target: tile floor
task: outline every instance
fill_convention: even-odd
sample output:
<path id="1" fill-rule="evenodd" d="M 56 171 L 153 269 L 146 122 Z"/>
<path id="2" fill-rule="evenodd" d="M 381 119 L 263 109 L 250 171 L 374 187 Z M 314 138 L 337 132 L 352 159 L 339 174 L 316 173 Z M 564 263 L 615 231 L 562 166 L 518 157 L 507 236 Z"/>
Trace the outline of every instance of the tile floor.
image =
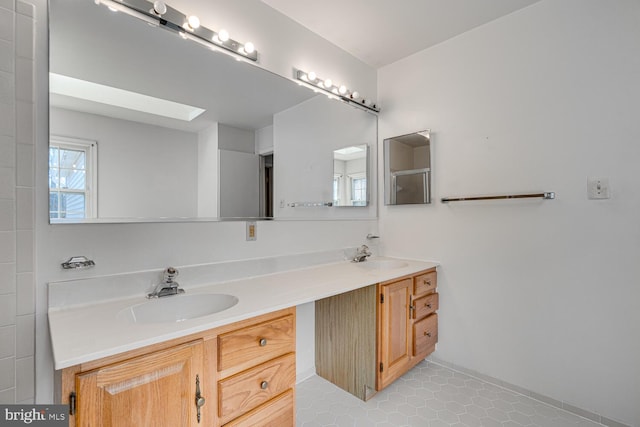
<path id="1" fill-rule="evenodd" d="M 491 426 L 517 427 L 522 426 L 551 427 L 598 426 L 602 425 L 519 394 L 488 383 L 428 361 L 423 361 L 401 378 L 366 402 L 361 401 L 318 376 L 311 377 L 296 386 L 296 427 L 336 426 L 341 427 L 400 427 Z"/>

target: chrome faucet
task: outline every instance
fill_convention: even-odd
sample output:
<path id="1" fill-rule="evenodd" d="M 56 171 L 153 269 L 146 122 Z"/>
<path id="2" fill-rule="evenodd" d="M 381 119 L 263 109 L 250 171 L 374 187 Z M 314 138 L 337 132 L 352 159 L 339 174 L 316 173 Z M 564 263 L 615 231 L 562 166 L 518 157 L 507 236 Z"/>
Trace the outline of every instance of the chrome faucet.
<path id="1" fill-rule="evenodd" d="M 366 258 L 372 255 L 367 245 L 363 245 L 359 248 L 358 248 L 352 262 L 362 262 L 366 261 Z"/>
<path id="2" fill-rule="evenodd" d="M 163 279 L 161 283 L 157 284 L 153 292 L 149 293 L 146 297 L 150 299 L 180 294 L 185 293 L 184 289 L 180 288 L 178 282 L 174 282 L 174 278 L 179 274 L 178 270 L 173 267 L 168 267 L 163 273 Z"/>

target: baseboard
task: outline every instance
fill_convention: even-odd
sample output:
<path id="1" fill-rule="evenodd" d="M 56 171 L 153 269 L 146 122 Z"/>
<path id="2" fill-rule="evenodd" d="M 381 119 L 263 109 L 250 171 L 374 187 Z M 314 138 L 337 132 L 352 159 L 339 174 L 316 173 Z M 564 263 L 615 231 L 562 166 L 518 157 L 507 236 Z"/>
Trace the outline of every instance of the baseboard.
<path id="1" fill-rule="evenodd" d="M 315 367 L 313 367 L 301 372 L 296 373 L 296 384 L 298 384 L 311 377 L 315 375 L 316 375 Z"/>

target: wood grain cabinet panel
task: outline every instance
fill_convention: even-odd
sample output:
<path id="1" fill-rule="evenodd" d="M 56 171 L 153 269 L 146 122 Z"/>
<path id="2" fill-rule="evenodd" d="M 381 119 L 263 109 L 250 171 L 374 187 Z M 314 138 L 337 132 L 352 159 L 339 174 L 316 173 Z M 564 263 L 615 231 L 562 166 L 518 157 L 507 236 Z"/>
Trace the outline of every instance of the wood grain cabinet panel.
<path id="1" fill-rule="evenodd" d="M 291 388 L 295 381 L 295 354 L 291 353 L 260 365 L 226 379 L 219 381 L 218 385 L 219 401 L 219 417 L 222 424 L 248 412 Z"/>
<path id="2" fill-rule="evenodd" d="M 294 318 L 292 315 L 226 333 L 218 336 L 218 370 L 223 371 L 227 369 L 248 364 L 255 365 L 290 352 L 295 352 L 295 329 Z"/>
<path id="3" fill-rule="evenodd" d="M 378 332 L 379 340 L 379 359 L 380 365 L 376 390 L 380 390 L 396 379 L 408 369 L 411 357 L 410 308 L 411 301 L 412 279 L 406 279 L 401 281 L 380 286 L 381 301 L 379 312 Z"/>
<path id="4" fill-rule="evenodd" d="M 435 345 L 438 339 L 438 332 L 437 315 L 435 313 L 417 322 L 413 326 L 413 356 L 418 357 L 422 355 L 426 356 L 435 350 Z"/>
<path id="5" fill-rule="evenodd" d="M 226 424 L 225 427 L 283 427 L 295 425 L 294 391 L 290 389 L 264 404 Z"/>
<path id="6" fill-rule="evenodd" d="M 413 304 L 413 319 L 420 319 L 425 317 L 434 312 L 438 309 L 439 299 L 438 293 L 432 293 L 419 298 L 414 299 Z"/>
<path id="7" fill-rule="evenodd" d="M 414 279 L 414 288 L 413 292 L 414 296 L 418 296 L 435 291 L 437 284 L 437 274 L 435 270 L 416 276 Z"/>
<path id="8" fill-rule="evenodd" d="M 76 379 L 76 389 L 78 390 L 76 426 L 113 427 L 128 427 L 151 426 L 166 427 L 185 426 L 198 427 L 197 413 L 195 401 L 196 375 L 202 377 L 203 348 L 201 340 L 168 350 L 160 351 L 78 375 Z"/>

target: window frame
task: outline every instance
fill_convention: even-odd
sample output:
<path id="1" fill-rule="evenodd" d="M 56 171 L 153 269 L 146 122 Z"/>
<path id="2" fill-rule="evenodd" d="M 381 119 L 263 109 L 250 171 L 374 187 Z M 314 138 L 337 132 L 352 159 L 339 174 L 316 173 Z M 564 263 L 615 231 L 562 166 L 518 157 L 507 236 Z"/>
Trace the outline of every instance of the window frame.
<path id="1" fill-rule="evenodd" d="M 67 189 L 63 191 L 60 189 L 52 189 L 49 185 L 49 204 L 48 209 L 50 222 L 52 221 L 65 220 L 65 218 L 51 218 L 51 212 L 52 212 L 50 199 L 52 192 L 60 194 L 84 194 L 85 198 L 85 215 L 83 219 L 88 219 L 97 218 L 98 208 L 97 166 L 98 148 L 98 142 L 94 140 L 76 138 L 54 135 L 50 135 L 49 142 L 49 148 L 54 147 L 64 150 L 64 149 L 80 151 L 84 151 L 85 155 L 85 190 Z M 57 212 L 60 213 L 59 205 Z"/>
<path id="2" fill-rule="evenodd" d="M 349 195 L 349 201 L 352 206 L 368 206 L 369 202 L 368 192 L 369 190 L 368 185 L 369 185 L 366 173 L 363 172 L 361 173 L 348 174 L 349 180 L 349 189 L 348 187 Z M 364 199 L 360 200 L 355 200 L 355 182 L 358 180 L 364 180 L 364 190 L 363 195 Z"/>

